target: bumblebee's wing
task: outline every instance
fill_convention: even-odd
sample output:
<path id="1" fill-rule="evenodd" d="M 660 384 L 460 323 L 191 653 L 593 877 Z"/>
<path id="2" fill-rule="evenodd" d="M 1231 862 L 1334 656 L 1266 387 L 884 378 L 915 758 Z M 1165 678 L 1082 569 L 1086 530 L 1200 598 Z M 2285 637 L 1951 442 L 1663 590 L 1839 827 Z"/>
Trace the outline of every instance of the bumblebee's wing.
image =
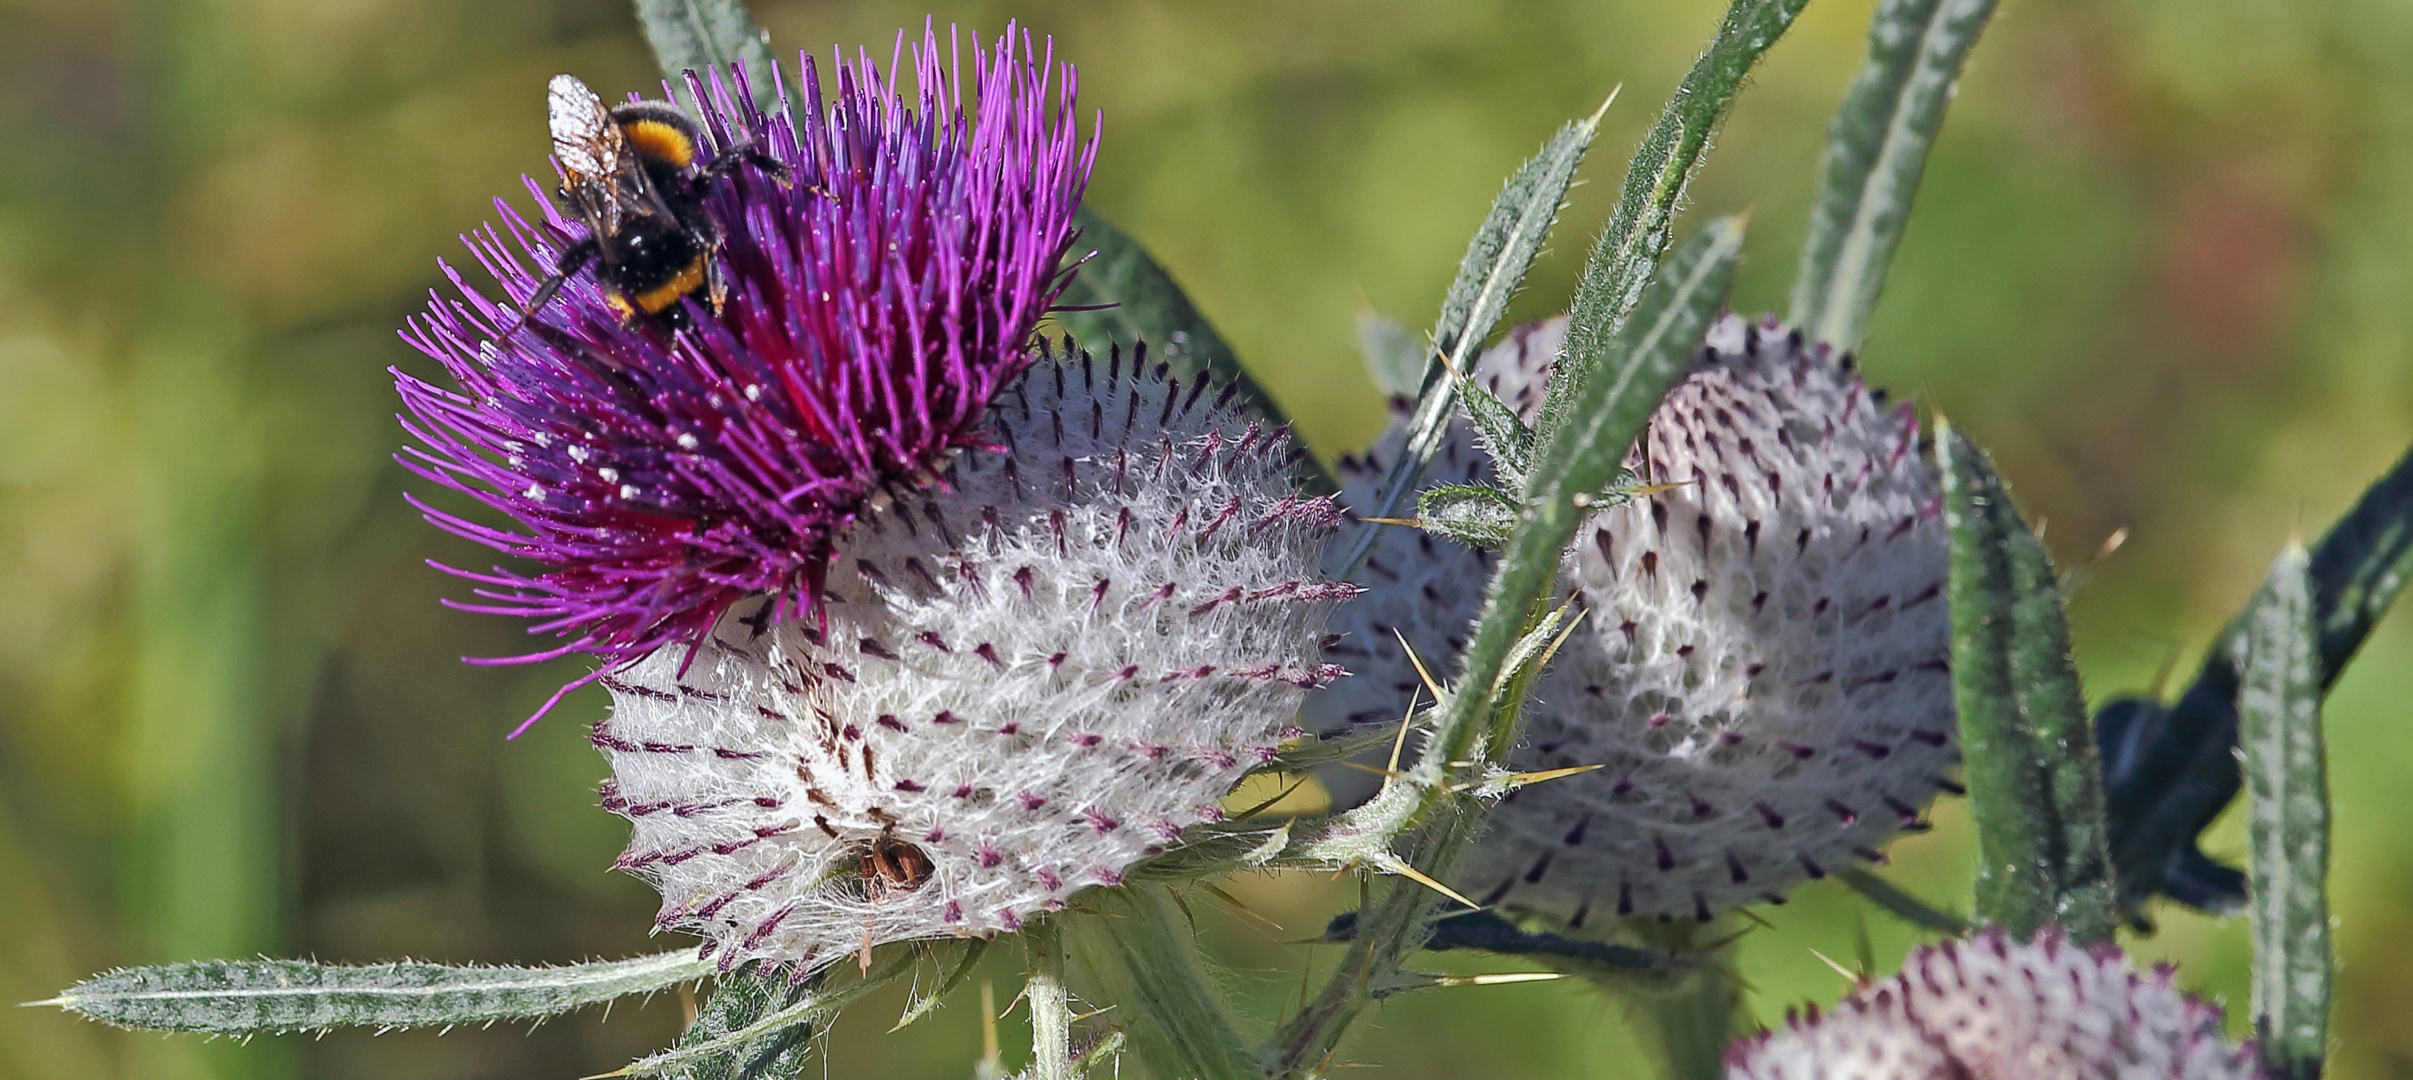
<path id="1" fill-rule="evenodd" d="M 555 154 L 567 176 L 567 190 L 589 218 L 590 226 L 606 236 L 617 232 L 620 213 L 616 191 L 620 177 L 634 165 L 617 122 L 598 95 L 571 74 L 554 75 L 548 87 L 548 122 Z"/>

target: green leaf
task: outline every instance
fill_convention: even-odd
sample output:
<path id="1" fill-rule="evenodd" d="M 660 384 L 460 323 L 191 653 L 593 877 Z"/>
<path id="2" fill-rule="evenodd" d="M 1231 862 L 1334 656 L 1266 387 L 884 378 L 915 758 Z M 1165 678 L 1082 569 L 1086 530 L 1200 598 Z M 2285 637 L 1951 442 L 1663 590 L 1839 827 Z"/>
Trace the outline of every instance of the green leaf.
<path id="1" fill-rule="evenodd" d="M 1536 602 L 1535 617 L 1529 619 L 1529 627 L 1511 648 L 1490 695 L 1493 713 L 1493 738 L 1485 749 L 1486 756 L 1496 764 L 1504 762 L 1514 743 L 1515 720 L 1545 668 L 1584 616 L 1573 599 L 1545 612 L 1540 609 L 1549 599 L 1545 597 Z M 1495 773 L 1495 779 L 1512 779 Z"/>
<path id="2" fill-rule="evenodd" d="M 787 972 L 750 962 L 719 981 L 675 1046 L 680 1050 L 716 1043 L 770 1015 L 808 1001 L 819 991 L 819 976 L 792 982 Z M 784 1080 L 801 1075 L 816 1028 L 808 1021 L 785 1028 L 758 1043 L 695 1057 L 662 1073 L 677 1080 Z"/>
<path id="3" fill-rule="evenodd" d="M 2248 833 L 2252 886 L 2251 905 L 2254 956 L 2252 1006 L 2262 1058 L 2280 1080 L 2315 1080 L 2326 1052 L 2332 977 L 2332 955 L 2326 886 L 2329 848 L 2329 812 L 2321 718 L 2321 667 L 2308 555 L 2292 541 L 2278 560 L 2243 625 L 2234 632 L 2229 647 L 2243 678 L 2238 698 L 2244 770 L 2250 790 Z"/>
<path id="4" fill-rule="evenodd" d="M 1196 947 L 1169 895 L 1161 886 L 1118 890 L 1107 898 L 1102 918 L 1087 921 L 1080 943 L 1093 977 L 1105 985 L 1106 999 L 1120 1003 L 1127 1012 L 1126 1029 L 1131 1045 L 1151 1075 L 1209 1080 L 1258 1080 L 1261 1074 L 1196 960 Z"/>
<path id="5" fill-rule="evenodd" d="M 1401 323 L 1370 310 L 1359 312 L 1358 323 L 1360 344 L 1369 377 L 1384 396 L 1394 401 L 1413 402 L 1421 389 L 1425 362 L 1432 351 Z"/>
<path id="6" fill-rule="evenodd" d="M 2109 940 L 2117 925 L 2116 889 L 2105 835 L 2101 775 L 2078 678 L 2071 662 L 2058 582 L 2046 551 L 2022 519 L 1983 452 L 1939 417 L 1936 438 L 1944 480 L 1944 514 L 1951 538 L 1949 582 L 1954 680 L 1970 806 L 1978 828 L 1980 858 L 1975 912 L 2023 939 L 2056 922 L 2078 943 Z"/>
<path id="7" fill-rule="evenodd" d="M 899 1030 L 916 1022 L 933 1012 L 945 997 L 966 980 L 984 956 L 991 942 L 988 938 L 973 937 L 931 946 L 934 954 L 952 951 L 958 954 L 954 964 L 929 993 L 913 1001 L 890 1031 Z"/>
<path id="8" fill-rule="evenodd" d="M 684 90 L 683 73 L 692 70 L 709 78 L 709 72 L 742 62 L 750 73 L 758 105 L 766 104 L 774 88 L 768 74 L 773 70 L 768 35 L 752 18 L 743 0 L 635 0 L 635 9 L 644 36 L 668 82 Z"/>
<path id="9" fill-rule="evenodd" d="M 781 990 L 786 977 L 770 971 L 735 981 L 741 989 L 724 1014 L 708 1029 L 704 1028 L 704 1013 L 674 1047 L 642 1058 L 609 1076 L 671 1077 L 675 1080 L 785 1080 L 795 1074 L 776 1071 L 800 1063 L 796 1050 L 812 1036 L 811 1025 L 914 969 L 925 953 L 910 945 L 888 949 L 890 958 L 856 981 L 832 992 L 814 978 Z"/>
<path id="10" fill-rule="evenodd" d="M 1417 404 L 1407 423 L 1407 441 L 1383 478 L 1366 517 L 1394 518 L 1414 489 L 1424 467 L 1441 448 L 1459 387 L 1452 374 L 1470 375 L 1480 349 L 1502 317 L 1545 240 L 1608 103 L 1590 118 L 1568 123 L 1510 177 L 1469 244 L 1457 276 L 1447 293 L 1432 338 L 1435 348 L 1424 353 Z M 1370 524 L 1360 529 L 1344 562 L 1343 577 L 1354 576 L 1373 546 L 1382 525 Z"/>
<path id="11" fill-rule="evenodd" d="M 625 960 L 547 967 L 455 966 L 409 961 L 346 967 L 294 960 L 198 961 L 112 971 L 77 984 L 47 1003 L 116 1027 L 236 1035 L 323 1030 L 349 1026 L 402 1029 L 545 1017 L 707 976 L 713 968 L 691 949 Z"/>
<path id="12" fill-rule="evenodd" d="M 1513 497 L 1496 489 L 1478 485 L 1438 485 L 1420 494 L 1418 509 L 1418 527 L 1467 546 L 1496 551 L 1508 541 L 1518 519 L 1518 507 Z"/>
<path id="13" fill-rule="evenodd" d="M 1791 322 L 1812 340 L 1827 342 L 1841 353 L 1859 349 L 1893 254 L 1906 225 L 1928 153 L 1942 123 L 1962 65 L 1995 8 L 1995 0 L 1884 0 L 1872 20 L 1866 61 L 1833 120 L 1823 158 L 1821 177 L 1791 299 Z"/>
<path id="14" fill-rule="evenodd" d="M 2243 896 L 2233 872 L 2212 862 L 2195 848 L 2195 838 L 2234 799 L 2241 782 L 2236 757 L 2238 672 L 2225 650 L 2215 649 L 2191 687 L 2172 706 L 2130 698 L 2112 702 L 2099 714 L 2114 842 L 2126 902 L 2135 907 L 2159 891 L 2198 907 L 2221 910 Z M 2413 575 L 2413 451 L 2398 460 L 2313 547 L 2310 560 L 2315 622 L 2320 639 L 2321 689 L 2325 695 Z M 2251 620 L 2258 597 L 2231 621 L 2234 628 Z"/>
<path id="15" fill-rule="evenodd" d="M 1077 341 L 1100 347 L 1109 342 L 1146 343 L 1152 361 L 1169 364 L 1173 373 L 1187 379 L 1205 375 L 1219 385 L 1237 385 L 1239 398 L 1273 422 L 1286 422 L 1285 413 L 1248 374 L 1232 349 L 1143 245 L 1085 204 L 1077 211 L 1076 224 L 1082 231 L 1070 257 L 1081 261 L 1053 316 L 1061 329 Z"/>
<path id="16" fill-rule="evenodd" d="M 1565 424 L 1580 375 L 1614 355 L 1613 344 L 1671 240 L 1674 216 L 1694 171 L 1747 73 L 1790 25 L 1809 0 L 1734 0 L 1710 45 L 1695 62 L 1634 155 L 1609 226 L 1597 240 L 1579 285 L 1562 358 L 1545 400 L 1539 425 L 1545 431 Z"/>
<path id="17" fill-rule="evenodd" d="M 1502 483 L 1515 490 L 1522 490 L 1530 468 L 1536 441 L 1533 431 L 1523 422 L 1514 409 L 1469 378 L 1461 378 L 1459 392 L 1479 444 L 1490 457 Z"/>

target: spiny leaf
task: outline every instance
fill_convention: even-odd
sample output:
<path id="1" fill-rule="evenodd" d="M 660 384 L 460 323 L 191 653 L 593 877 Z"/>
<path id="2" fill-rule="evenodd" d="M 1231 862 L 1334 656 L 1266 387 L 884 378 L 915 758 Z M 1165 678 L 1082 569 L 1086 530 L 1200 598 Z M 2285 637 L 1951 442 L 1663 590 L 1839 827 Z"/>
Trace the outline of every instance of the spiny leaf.
<path id="1" fill-rule="evenodd" d="M 670 84 L 684 90 L 683 72 L 691 70 L 704 74 L 742 61 L 751 75 L 758 105 L 766 104 L 773 89 L 768 35 L 752 18 L 743 0 L 635 0 L 635 8 L 644 36 Z"/>
<path id="2" fill-rule="evenodd" d="M 2225 650 L 2214 650 L 2192 686 L 2171 706 L 2133 698 L 2111 701 L 2098 716 L 2117 864 L 2122 868 L 2123 900 L 2133 909 L 2159 891 L 2198 908 L 2220 911 L 2233 907 L 2244 895 L 2242 876 L 2201 854 L 2194 840 L 2235 797 L 2241 782 L 2236 757 L 2238 672 Z M 2398 460 L 2312 548 L 2310 563 L 2314 617 L 2320 640 L 2320 688 L 2325 695 L 2413 574 L 2413 451 Z M 2258 598 L 2230 622 L 2233 628 L 2249 621 Z"/>
<path id="3" fill-rule="evenodd" d="M 1101 918 L 1087 924 L 1094 932 L 1079 941 L 1086 952 L 1101 953 L 1088 966 L 1097 978 L 1110 982 L 1111 998 L 1130 1010 L 1127 1030 L 1131 1046 L 1153 1075 L 1193 1077 L 1209 1080 L 1257 1080 L 1261 1075 L 1220 1001 L 1211 993 L 1194 957 L 1195 947 L 1164 888 L 1121 889 Z"/>
<path id="4" fill-rule="evenodd" d="M 2244 770 L 2251 790 L 2248 841 L 2252 877 L 2253 1011 L 2262 1058 L 2280 1080 L 2316 1080 L 2326 1053 L 2332 977 L 2332 956 L 2326 887 L 2329 847 L 2329 811 L 2321 719 L 2321 669 L 2307 554 L 2291 542 L 2272 569 L 2260 596 L 2228 645 L 2242 678 L 2239 699 Z"/>
<path id="5" fill-rule="evenodd" d="M 1580 375 L 1612 356 L 1612 345 L 1671 241 L 1673 220 L 1693 172 L 1748 72 L 1790 25 L 1809 0 L 1734 0 L 1709 46 L 1696 61 L 1631 160 L 1619 203 L 1587 262 L 1571 313 L 1568 337 L 1537 426 L 1545 432 L 1565 424 Z"/>
<path id="6" fill-rule="evenodd" d="M 1406 501 L 1424 467 L 1440 449 L 1459 389 L 1450 373 L 1469 374 L 1480 349 L 1498 323 L 1545 240 L 1583 156 L 1597 131 L 1600 111 L 1590 118 L 1568 123 L 1510 177 L 1471 241 L 1443 304 L 1432 338 L 1435 348 L 1424 357 L 1418 402 L 1407 423 L 1407 441 L 1383 478 L 1367 517 L 1394 518 Z M 1361 526 L 1344 563 L 1344 576 L 1354 576 L 1373 547 L 1380 524 Z"/>
<path id="7" fill-rule="evenodd" d="M 1859 348 L 1893 254 L 1905 228 L 1929 150 L 1942 123 L 1962 65 L 1989 18 L 1996 0 L 1884 0 L 1872 20 L 1867 59 L 1834 118 L 1824 154 L 1821 177 L 1792 295 L 1790 322 L 1810 337 L 1846 353 Z"/>
<path id="8" fill-rule="evenodd" d="M 1169 364 L 1174 373 L 1187 379 L 1205 375 L 1219 385 L 1237 386 L 1239 398 L 1274 423 L 1287 420 L 1281 409 L 1248 374 L 1234 351 L 1141 243 L 1084 204 L 1075 218 L 1081 232 L 1070 257 L 1083 262 L 1063 294 L 1053 318 L 1074 340 L 1096 347 L 1109 342 L 1146 343 L 1151 361 Z"/>
<path id="9" fill-rule="evenodd" d="M 545 1017 L 707 976 L 713 969 L 690 949 L 631 959 L 548 967 L 456 966 L 409 961 L 355 966 L 330 965 L 296 960 L 198 961 L 112 971 L 80 982 L 49 1003 L 92 1019 L 125 1028 L 235 1035 L 322 1030 L 349 1026 L 388 1029 L 435 1027 Z"/>
<path id="10" fill-rule="evenodd" d="M 1984 454 L 1945 421 L 1937 420 L 1937 447 L 1944 478 L 1944 515 L 1951 537 L 1949 588 L 1953 642 L 1952 663 L 1970 805 L 1978 828 L 1980 861 L 1976 891 L 1976 914 L 2023 938 L 2056 921 L 2079 943 L 2108 940 L 2117 926 L 2116 889 L 2104 831 L 2101 777 L 2077 675 L 2071 663 L 2059 588 L 2048 554 L 2020 516 Z"/>
<path id="11" fill-rule="evenodd" d="M 685 1050 L 721 1040 L 769 1015 L 799 1005 L 819 991 L 820 977 L 793 982 L 786 972 L 751 962 L 719 981 L 675 1046 Z M 674 1080 L 784 1080 L 801 1075 L 815 1028 L 809 1021 L 786 1028 L 754 1045 L 730 1048 L 727 1052 L 701 1055 L 663 1072 Z"/>
<path id="12" fill-rule="evenodd" d="M 950 951 L 956 954 L 954 963 L 930 992 L 914 1001 L 890 1030 L 899 1030 L 916 1022 L 933 1012 L 946 996 L 962 984 L 984 956 L 992 940 L 974 937 L 932 946 L 933 953 L 941 955 Z"/>
<path id="13" fill-rule="evenodd" d="M 1522 492 L 1529 472 L 1536 441 L 1534 433 L 1522 420 L 1513 408 L 1479 385 L 1471 378 L 1459 377 L 1459 391 L 1479 444 L 1489 456 L 1503 486 Z"/>
<path id="14" fill-rule="evenodd" d="M 1465 545 L 1486 550 L 1498 549 L 1510 538 L 1517 520 L 1517 504 L 1512 497 L 1496 489 L 1478 485 L 1438 485 L 1420 494 L 1418 509 L 1418 527 Z"/>
<path id="15" fill-rule="evenodd" d="M 791 1049 L 811 1039 L 810 1025 L 909 972 L 921 958 L 919 950 L 892 947 L 889 959 L 859 980 L 831 992 L 813 979 L 782 992 L 777 985 L 786 979 L 770 971 L 754 976 L 713 1030 L 699 1030 L 704 1019 L 673 1047 L 643 1058 L 608 1076 L 668 1077 L 677 1080 L 785 1080 L 795 1074 L 775 1071 L 797 1061 Z"/>
<path id="16" fill-rule="evenodd" d="M 1425 362 L 1432 351 L 1404 325 L 1368 309 L 1358 315 L 1359 341 L 1369 377 L 1386 398 L 1396 402 L 1412 403 L 1421 389 Z"/>

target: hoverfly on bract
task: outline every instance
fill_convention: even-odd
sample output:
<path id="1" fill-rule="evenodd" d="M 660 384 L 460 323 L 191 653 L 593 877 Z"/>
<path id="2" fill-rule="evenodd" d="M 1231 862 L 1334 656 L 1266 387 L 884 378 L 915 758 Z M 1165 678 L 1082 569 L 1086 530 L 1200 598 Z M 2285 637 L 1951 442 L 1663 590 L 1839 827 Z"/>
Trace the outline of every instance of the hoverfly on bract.
<path id="1" fill-rule="evenodd" d="M 549 302 L 565 281 L 593 262 L 608 304 L 626 320 L 650 316 L 673 330 L 685 324 L 684 299 L 700 291 L 717 314 L 727 292 L 718 256 L 723 234 L 703 204 L 711 185 L 742 164 L 750 164 L 787 184 L 790 175 L 784 164 L 749 145 L 723 151 L 707 164 L 698 161 L 706 142 L 703 130 L 672 103 L 644 99 L 611 107 L 575 76 L 561 73 L 551 80 L 548 91 L 548 120 L 554 152 L 565 177 L 559 194 L 587 225 L 588 235 L 560 253 L 554 273 L 530 299 L 525 310 L 531 316 Z"/>

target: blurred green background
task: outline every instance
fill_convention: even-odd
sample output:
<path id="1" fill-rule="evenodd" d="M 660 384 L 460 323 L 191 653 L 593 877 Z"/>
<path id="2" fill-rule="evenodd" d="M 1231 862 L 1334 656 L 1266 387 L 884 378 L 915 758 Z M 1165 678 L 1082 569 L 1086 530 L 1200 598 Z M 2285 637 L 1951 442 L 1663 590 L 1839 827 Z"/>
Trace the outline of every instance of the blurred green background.
<path id="1" fill-rule="evenodd" d="M 471 669 L 454 658 L 517 649 L 517 627 L 439 608 L 457 588 L 421 560 L 479 560 L 405 508 L 387 366 L 428 367 L 393 337 L 466 231 L 545 163 L 539 86 L 564 69 L 609 92 L 651 85 L 652 65 L 621 0 L 0 0 L 0 556 L 0 1002 L 34 1000 L 109 965 L 268 951 L 338 960 L 556 961 L 649 950 L 650 890 L 606 871 L 624 827 L 592 805 L 603 764 L 581 736 L 603 700 L 582 696 L 517 743 L 501 739 L 565 670 Z M 1992 449 L 2064 562 L 2087 565 L 2115 528 L 2129 544 L 2089 566 L 2072 614 L 2091 694 L 2139 689 L 2192 660 L 2292 529 L 2316 533 L 2413 437 L 2413 10 L 2397 0 L 2007 0 L 1961 87 L 1864 359 L 1877 379 L 1947 410 Z M 931 4 L 938 17 L 992 35 L 1018 15 L 1081 67 L 1084 104 L 1108 113 L 1093 202 L 1156 249 L 1327 456 L 1369 440 L 1382 416 L 1352 343 L 1361 304 L 1424 326 L 1497 183 L 1558 124 L 1627 85 L 1519 317 L 1563 305 L 1631 147 L 1717 19 L 1716 0 L 1033 1 Z M 2413 972 L 2387 943 L 2413 937 L 2413 635 L 2392 619 L 2340 685 L 2330 711 L 2341 953 L 2338 1078 L 2413 1077 Z M 0 1008 L 0 1077 L 581 1077 L 666 1041 L 681 1017 L 670 994 L 650 1004 L 510 1029 L 221 1044 L 116 1033 L 45 1010 Z M 1765 64 L 1694 189 L 1699 213 L 1757 208 L 1738 307 L 1781 306 L 1827 116 L 1859 61 L 1871 0 L 1818 0 Z M 1640 1075 L 1618 1008 L 1576 985 L 1531 984 L 1425 992 L 1375 1013 L 1346 1055 L 1403 1077 Z M 1891 967 L 1913 935 L 1830 888 L 1809 888 L 1744 944 L 1762 1017 L 1843 988 L 1816 954 Z M 1260 1024 L 1275 1019 L 1321 951 L 1287 946 L 1354 898 L 1349 883 L 1296 876 L 1245 880 L 1234 889 L 1279 932 L 1195 904 L 1233 994 Z M 963 1077 L 980 1044 L 976 993 L 895 1038 L 880 1004 L 850 1014 L 830 1039 L 829 1076 Z M 781 48 L 888 42 L 928 7 L 868 1 L 763 6 Z M 2181 961 L 2184 982 L 2243 1006 L 2245 928 L 2172 913 L 2142 952 Z M 1965 903 L 1971 846 L 1957 806 L 1940 806 L 1936 833 L 1896 847 L 1895 878 L 1930 896 Z M 2243 847 L 2231 821 L 2215 852 Z"/>

